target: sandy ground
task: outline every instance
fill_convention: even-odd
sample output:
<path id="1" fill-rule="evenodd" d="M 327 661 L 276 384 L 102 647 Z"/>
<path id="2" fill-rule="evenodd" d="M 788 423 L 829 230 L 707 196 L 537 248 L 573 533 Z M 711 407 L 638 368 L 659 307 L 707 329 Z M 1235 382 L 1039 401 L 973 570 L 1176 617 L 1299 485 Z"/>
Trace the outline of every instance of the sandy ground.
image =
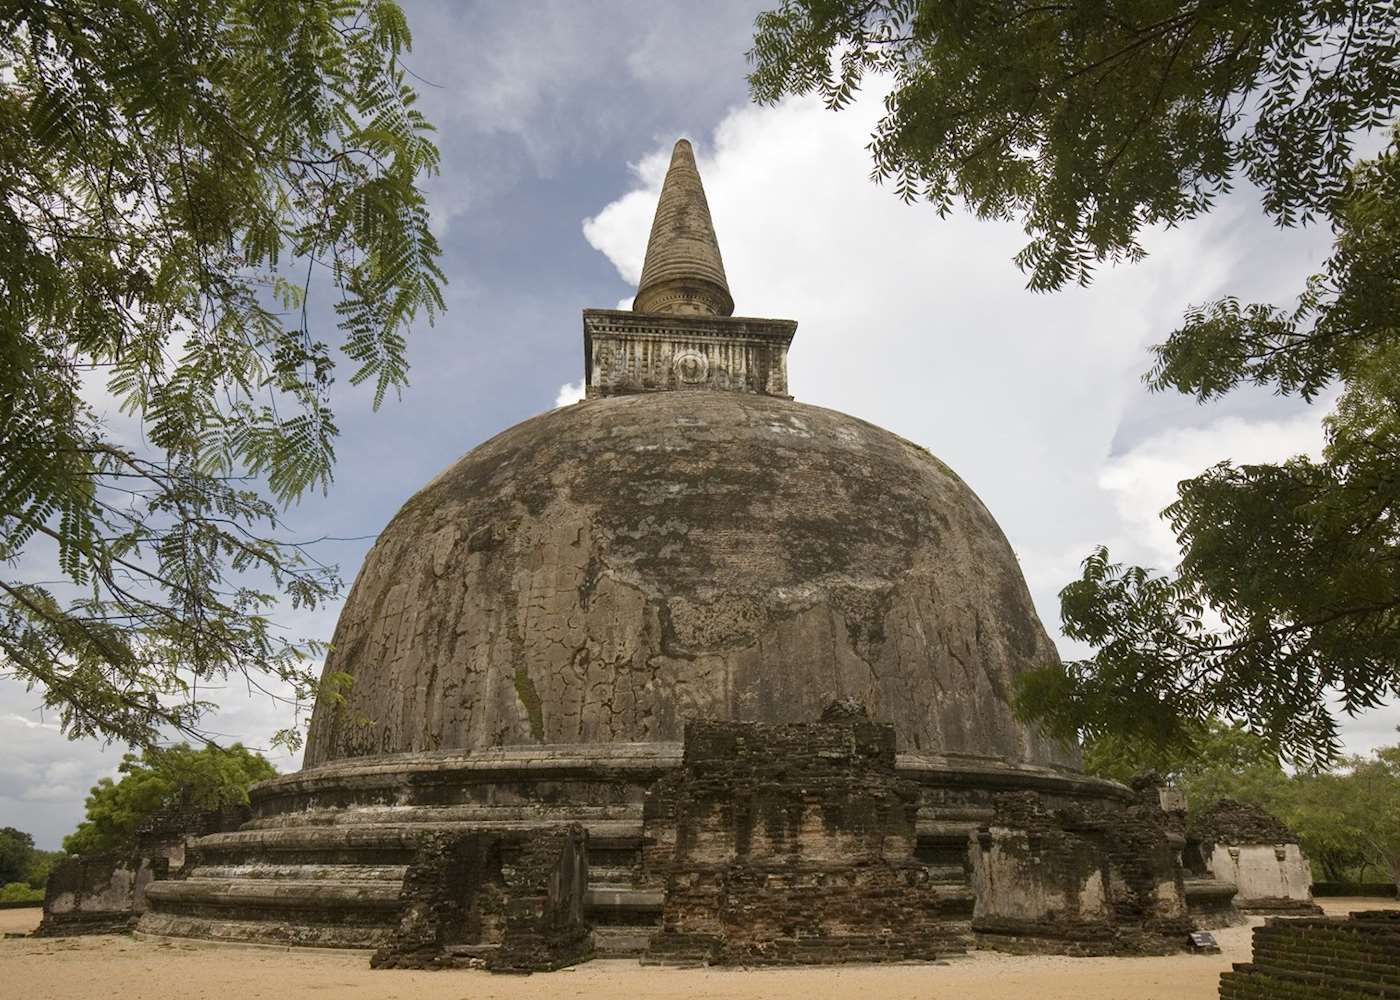
<path id="1" fill-rule="evenodd" d="M 785 970 L 656 969 L 622 961 L 597 961 L 575 969 L 526 977 L 505 977 L 477 971 L 415 972 L 369 970 L 365 953 L 237 947 L 116 936 L 60 939 L 0 939 L 0 995 L 28 1000 L 241 1000 L 246 997 L 279 1000 L 375 998 L 379 1000 L 531 1000 L 535 998 L 597 998 L 601 1000 L 692 1000 L 696 998 L 763 998 L 767 1000 L 816 1000 L 823 997 L 868 1000 L 1214 1000 L 1220 974 L 1235 962 L 1249 959 L 1250 927 L 1236 927 L 1217 932 L 1222 955 L 1124 959 L 1075 959 L 1051 957 L 1013 957 L 981 952 L 935 965 L 872 966 Z M 39 910 L 0 910 L 0 932 L 31 931 L 39 920 Z M 1400 905 L 1394 900 L 1324 900 L 1324 908 L 1333 913 Z"/>

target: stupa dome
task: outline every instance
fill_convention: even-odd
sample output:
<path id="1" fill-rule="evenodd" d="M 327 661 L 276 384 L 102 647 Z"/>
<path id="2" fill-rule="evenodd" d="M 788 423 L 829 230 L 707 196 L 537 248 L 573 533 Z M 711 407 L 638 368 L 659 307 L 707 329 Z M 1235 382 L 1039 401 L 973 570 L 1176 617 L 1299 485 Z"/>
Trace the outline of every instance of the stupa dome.
<path id="1" fill-rule="evenodd" d="M 585 401 L 526 420 L 470 451 L 411 497 L 378 537 L 346 599 L 324 670 L 352 682 L 342 697 L 317 701 L 302 769 L 253 786 L 246 823 L 192 841 L 194 864 L 148 886 L 142 932 L 230 940 L 379 948 L 375 962 L 509 961 L 507 968 L 547 968 L 591 954 L 659 961 L 908 961 L 981 947 L 1085 953 L 1158 953 L 1178 947 L 1196 916 L 1216 927 L 1237 888 L 1213 878 L 1182 879 L 1180 834 L 1152 782 L 1125 786 L 1081 773 L 1078 752 L 1019 722 L 1011 707 L 1017 676 L 1056 657 L 1007 540 L 973 490 L 926 450 L 866 421 L 791 399 L 785 365 L 796 322 L 735 315 L 691 146 L 682 140 L 673 152 L 633 310 L 583 310 Z"/>
<path id="2" fill-rule="evenodd" d="M 903 749 L 983 754 L 1032 763 L 1074 763 L 1074 755 L 1021 726 L 1008 706 L 1014 676 L 1057 655 L 1036 616 L 1013 552 L 984 505 L 951 470 L 918 446 L 859 419 L 786 399 L 749 393 L 684 390 L 595 398 L 527 420 L 471 451 L 406 503 L 369 553 L 342 613 L 327 667 L 354 677 L 347 706 L 315 714 L 307 749 L 307 766 L 349 755 L 505 745 L 679 740 L 687 717 L 771 722 L 813 719 L 833 697 L 855 697 L 897 728 Z"/>

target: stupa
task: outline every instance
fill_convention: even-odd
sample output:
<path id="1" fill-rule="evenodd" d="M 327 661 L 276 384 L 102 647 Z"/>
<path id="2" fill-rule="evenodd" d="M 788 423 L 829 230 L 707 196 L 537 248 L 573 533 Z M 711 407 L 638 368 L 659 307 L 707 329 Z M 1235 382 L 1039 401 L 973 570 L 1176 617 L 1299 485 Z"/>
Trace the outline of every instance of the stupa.
<path id="1" fill-rule="evenodd" d="M 1058 655 L 1037 616 L 1013 551 L 987 508 L 953 471 L 921 447 L 865 421 L 793 399 L 786 374 L 795 321 L 737 316 L 692 149 L 678 141 L 664 182 L 633 309 L 583 311 L 585 400 L 529 419 L 469 451 L 407 501 L 368 553 L 341 614 L 324 671 L 352 678 L 345 697 L 315 706 L 302 771 L 255 786 L 249 823 L 199 840 L 186 878 L 152 884 L 142 930 L 213 938 L 372 947 L 388 935 L 413 838 L 424 829 L 523 829 L 578 822 L 589 831 L 588 909 L 600 954 L 641 954 L 661 927 L 669 888 L 656 847 L 696 840 L 649 804 L 692 763 L 687 726 L 739 727 L 704 744 L 705 755 L 759 745 L 773 726 L 787 748 L 806 746 L 797 725 L 813 723 L 833 701 L 862 704 L 873 725 L 893 726 L 889 781 L 915 799 L 909 861 L 965 943 L 1075 951 L 1141 950 L 1183 930 L 1187 910 L 1175 836 L 1152 791 L 1085 776 L 1078 753 L 1018 721 L 1011 704 L 1016 677 Z"/>

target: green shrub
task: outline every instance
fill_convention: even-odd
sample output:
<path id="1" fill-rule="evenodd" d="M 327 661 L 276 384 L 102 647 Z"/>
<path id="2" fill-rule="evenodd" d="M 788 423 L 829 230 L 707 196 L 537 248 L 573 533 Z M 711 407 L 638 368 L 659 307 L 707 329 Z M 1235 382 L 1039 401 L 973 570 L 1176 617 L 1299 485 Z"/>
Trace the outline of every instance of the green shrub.
<path id="1" fill-rule="evenodd" d="M 0 887 L 0 903 L 33 903 L 38 904 L 43 903 L 44 895 L 43 889 L 35 889 L 23 882 L 12 882 Z"/>

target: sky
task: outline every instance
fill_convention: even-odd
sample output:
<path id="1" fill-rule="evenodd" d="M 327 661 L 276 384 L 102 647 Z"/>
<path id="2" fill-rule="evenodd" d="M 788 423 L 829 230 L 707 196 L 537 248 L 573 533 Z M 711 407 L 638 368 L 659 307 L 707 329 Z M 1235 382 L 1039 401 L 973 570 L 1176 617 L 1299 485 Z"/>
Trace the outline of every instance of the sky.
<path id="1" fill-rule="evenodd" d="M 994 513 L 1019 558 L 1041 618 L 1066 657 L 1084 653 L 1059 635 L 1058 593 L 1094 545 L 1107 544 L 1115 559 L 1168 569 L 1179 559 L 1172 533 L 1158 516 L 1181 480 L 1220 460 L 1269 461 L 1319 449 L 1327 397 L 1311 405 L 1248 389 L 1206 406 L 1176 394 L 1150 394 L 1141 382 L 1151 351 L 1189 307 L 1225 293 L 1286 304 L 1329 250 L 1325 230 L 1275 230 L 1261 214 L 1255 191 L 1238 189 L 1204 220 L 1146 235 L 1147 261 L 1103 271 L 1090 288 L 1032 294 L 1011 259 L 1026 239 L 1017 226 L 938 215 L 870 182 L 866 141 L 881 110 L 882 82 L 872 80 L 852 109 L 833 114 L 811 99 L 758 108 L 747 100 L 745 55 L 761 1 L 710 0 L 702 7 L 677 0 L 522 0 L 513 3 L 404 0 L 415 43 L 407 62 L 442 151 L 442 170 L 426 187 L 448 281 L 446 315 L 410 336 L 411 387 L 373 413 L 366 393 L 345 388 L 336 400 L 341 435 L 334 485 L 287 514 L 296 537 L 350 539 L 318 544 L 318 557 L 339 563 L 348 586 L 377 532 L 408 497 L 462 453 L 525 418 L 580 396 L 583 307 L 630 307 L 665 164 L 678 136 L 693 141 L 738 314 L 790 318 L 800 323 L 789 359 L 791 390 L 799 400 L 858 415 L 924 446 L 952 466 Z M 124 748 L 65 739 L 33 691 L 0 679 L 0 823 L 33 832 L 40 847 L 54 848 L 81 818 L 87 788 L 114 772 Z M 258 748 L 291 720 L 285 708 L 231 685 L 213 729 Z M 1342 721 L 1349 752 L 1394 742 L 1400 708 L 1392 706 Z M 295 633 L 330 639 L 339 605 L 281 620 Z M 296 755 L 269 754 L 284 772 L 300 766 Z"/>

